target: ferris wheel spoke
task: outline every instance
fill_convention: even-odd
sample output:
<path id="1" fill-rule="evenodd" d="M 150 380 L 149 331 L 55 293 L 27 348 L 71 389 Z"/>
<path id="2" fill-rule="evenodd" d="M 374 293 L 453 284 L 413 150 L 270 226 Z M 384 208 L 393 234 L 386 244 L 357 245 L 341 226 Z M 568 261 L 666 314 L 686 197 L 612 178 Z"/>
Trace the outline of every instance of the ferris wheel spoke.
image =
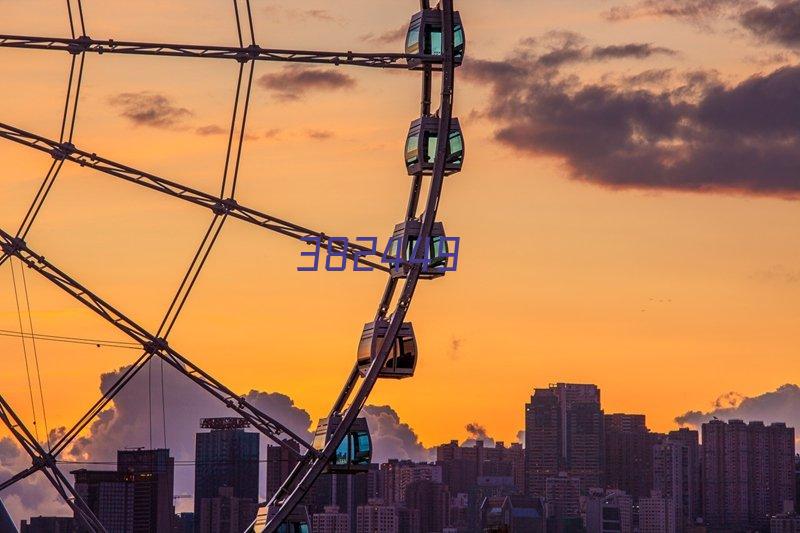
<path id="1" fill-rule="evenodd" d="M 313 447 L 289 428 L 262 411 L 221 383 L 174 349 L 169 346 L 166 340 L 152 334 L 66 273 L 29 248 L 23 240 L 13 237 L 0 228 L 0 247 L 4 252 L 15 256 L 28 266 L 140 344 L 149 353 L 160 358 L 224 403 L 229 408 L 247 420 L 267 437 L 297 455 L 301 455 L 298 450 L 304 450 L 308 456 L 316 456 L 318 452 Z"/>
<path id="2" fill-rule="evenodd" d="M 241 62 L 258 61 L 316 64 L 339 66 L 344 65 L 374 68 L 410 70 L 420 70 L 424 68 L 418 63 L 433 64 L 433 70 L 441 71 L 441 65 L 435 65 L 442 60 L 440 56 L 422 54 L 342 52 L 275 49 L 263 48 L 253 44 L 246 47 L 234 47 L 190 44 L 158 43 L 93 39 L 86 36 L 75 38 L 9 35 L 0 35 L 0 47 L 45 50 L 65 51 L 71 53 L 82 53 L 113 54 L 225 59 Z"/>
<path id="3" fill-rule="evenodd" d="M 209 209 L 218 214 L 227 214 L 232 217 L 297 240 L 303 240 L 309 237 L 316 237 L 332 251 L 345 255 L 348 259 L 384 272 L 390 272 L 389 268 L 380 262 L 380 252 L 357 243 L 349 242 L 346 246 L 337 240 L 331 240 L 329 234 L 311 229 L 273 216 L 263 212 L 240 204 L 232 199 L 221 200 L 218 196 L 189 187 L 102 157 L 80 149 L 69 143 L 61 143 L 0 122 L 0 137 L 51 155 L 54 159 L 71 162 L 127 181 Z"/>

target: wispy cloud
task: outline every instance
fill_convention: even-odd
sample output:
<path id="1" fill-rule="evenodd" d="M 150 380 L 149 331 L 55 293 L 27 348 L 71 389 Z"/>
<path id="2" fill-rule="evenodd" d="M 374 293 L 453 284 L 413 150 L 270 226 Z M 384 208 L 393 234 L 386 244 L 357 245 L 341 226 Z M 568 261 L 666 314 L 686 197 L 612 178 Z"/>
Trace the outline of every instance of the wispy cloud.
<path id="1" fill-rule="evenodd" d="M 111 105 L 117 109 L 120 115 L 136 125 L 142 125 L 157 128 L 173 128 L 181 125 L 185 120 L 193 115 L 189 109 L 176 105 L 170 97 L 159 93 L 147 91 L 139 92 L 126 92 L 111 96 L 108 100 Z"/>
<path id="2" fill-rule="evenodd" d="M 311 91 L 340 90 L 356 87 L 355 79 L 344 73 L 333 70 L 299 65 L 288 65 L 278 72 L 265 74 L 258 79 L 258 85 L 262 88 L 271 92 L 281 99 L 286 100 L 296 100 L 301 98 Z"/>

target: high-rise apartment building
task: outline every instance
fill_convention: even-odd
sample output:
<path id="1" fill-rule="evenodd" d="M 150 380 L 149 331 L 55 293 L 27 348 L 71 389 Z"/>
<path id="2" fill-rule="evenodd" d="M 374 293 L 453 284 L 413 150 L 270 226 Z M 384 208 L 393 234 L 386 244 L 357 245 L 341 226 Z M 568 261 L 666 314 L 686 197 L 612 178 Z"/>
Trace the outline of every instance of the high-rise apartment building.
<path id="1" fill-rule="evenodd" d="M 604 427 L 605 465 L 604 474 L 605 484 L 607 488 L 623 491 L 635 499 L 649 495 L 652 488 L 652 447 L 657 437 L 647 429 L 645 415 L 635 414 L 618 414 L 604 415 Z"/>
<path id="2" fill-rule="evenodd" d="M 450 493 L 447 487 L 441 483 L 425 480 L 412 482 L 406 489 L 405 506 L 418 512 L 419 518 L 420 532 L 439 532 L 450 525 Z"/>
<path id="3" fill-rule="evenodd" d="M 107 530 L 122 533 L 167 533 L 171 531 L 174 509 L 172 504 L 174 476 L 174 460 L 169 455 L 169 450 L 128 450 L 118 452 L 117 471 L 91 471 L 83 469 L 72 472 L 75 477 L 75 489 Z"/>
<path id="4" fill-rule="evenodd" d="M 204 497 L 199 503 L 200 515 L 198 521 L 198 527 L 194 533 L 240 533 L 246 530 L 251 523 L 258 510 L 258 503 L 250 498 L 239 498 L 235 496 L 233 487 L 219 487 L 217 496 L 212 498 Z"/>
<path id="5" fill-rule="evenodd" d="M 383 500 L 388 504 L 397 504 L 405 502 L 405 495 L 407 487 L 413 482 L 426 480 L 439 483 L 443 483 L 443 466 L 439 464 L 421 463 L 406 461 L 391 460 L 380 466 L 381 477 L 383 484 L 382 490 Z"/>
<path id="6" fill-rule="evenodd" d="M 651 496 L 639 499 L 638 512 L 639 533 L 676 533 L 676 519 L 674 505 L 673 507 L 674 500 L 663 495 L 657 490 L 653 490 Z"/>
<path id="7" fill-rule="evenodd" d="M 271 499 L 288 477 L 298 462 L 298 456 L 283 446 L 275 445 L 268 445 L 266 451 L 266 494 L 267 500 Z M 291 442 L 291 446 L 299 451 L 299 445 Z"/>
<path id="8" fill-rule="evenodd" d="M 699 431 L 687 428 L 681 428 L 677 430 L 669 432 L 668 437 L 670 440 L 682 443 L 685 447 L 685 467 L 688 471 L 684 481 L 684 490 L 683 488 L 684 500 L 683 505 L 687 512 L 688 518 L 691 523 L 696 523 L 698 519 L 702 517 L 702 488 L 701 483 L 702 475 L 702 465 L 699 438 Z"/>
<path id="9" fill-rule="evenodd" d="M 436 450 L 437 457 L 436 464 L 441 466 L 443 470 L 443 480 L 453 494 L 462 493 L 467 493 L 479 484 L 479 478 L 510 478 L 519 493 L 523 493 L 525 486 L 525 454 L 521 444 L 515 443 L 508 447 L 502 442 L 496 442 L 493 447 L 486 447 L 483 441 L 476 442 L 474 446 L 459 446 L 458 441 L 451 441 L 450 443 L 438 446 Z"/>
<path id="10" fill-rule="evenodd" d="M 794 479 L 794 429 L 781 424 L 766 426 L 760 422 L 745 423 L 740 420 L 731 420 L 726 423 L 718 419 L 702 425 L 703 445 L 703 514 L 706 522 L 710 527 L 741 528 L 755 527 L 766 528 L 769 523 L 769 517 L 790 510 L 796 499 Z"/>
<path id="11" fill-rule="evenodd" d="M 235 498 L 244 504 L 246 500 L 257 504 L 259 493 L 259 434 L 244 431 L 250 426 L 246 420 L 235 418 L 215 418 L 201 420 L 201 428 L 211 430 L 196 434 L 194 511 L 196 526 L 199 532 L 201 513 L 200 506 L 204 499 L 213 499 L 219 497 L 221 488 L 228 487 L 233 489 L 231 497 Z M 254 513 L 250 520 L 256 518 Z"/>
<path id="12" fill-rule="evenodd" d="M 590 494 L 586 500 L 586 517 L 585 524 L 587 533 L 633 533 L 633 500 L 631 496 L 621 491 L 612 490 L 606 493 L 601 492 Z"/>
<path id="13" fill-rule="evenodd" d="M 653 447 L 653 489 L 664 499 L 668 501 L 668 508 L 674 521 L 673 530 L 678 533 L 683 533 L 691 525 L 692 505 L 695 489 L 691 484 L 692 465 L 690 464 L 688 447 L 682 442 L 665 438 Z"/>
<path id="14" fill-rule="evenodd" d="M 535 390 L 530 402 L 526 406 L 526 443 L 525 456 L 527 473 L 526 492 L 530 495 L 541 495 L 545 492 L 547 478 L 557 476 L 561 472 L 566 472 L 581 479 L 581 491 L 586 492 L 589 488 L 602 486 L 605 456 L 604 449 L 604 419 L 600 401 L 600 390 L 594 385 L 560 383 Z"/>
<path id="15" fill-rule="evenodd" d="M 315 513 L 312 517 L 312 531 L 315 533 L 350 533 L 351 530 L 350 517 L 347 513 L 342 513 L 338 506 L 333 505 L 331 506 L 326 506 L 323 513 Z"/>
<path id="16" fill-rule="evenodd" d="M 547 478 L 546 483 L 545 495 L 546 513 L 548 519 L 553 519 L 560 521 L 577 518 L 581 516 L 580 502 L 580 489 L 581 483 L 580 478 L 563 473 L 554 477 Z"/>

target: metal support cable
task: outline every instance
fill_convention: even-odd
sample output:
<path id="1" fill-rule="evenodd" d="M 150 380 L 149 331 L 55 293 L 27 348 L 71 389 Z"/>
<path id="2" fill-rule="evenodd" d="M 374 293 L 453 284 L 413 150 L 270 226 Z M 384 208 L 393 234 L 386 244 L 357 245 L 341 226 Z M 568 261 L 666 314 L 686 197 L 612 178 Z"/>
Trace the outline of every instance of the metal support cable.
<path id="1" fill-rule="evenodd" d="M 142 345 L 146 351 L 161 358 L 225 404 L 229 408 L 248 421 L 263 434 L 295 455 L 301 455 L 286 439 L 298 446 L 308 454 L 315 456 L 316 452 L 310 444 L 287 427 L 256 407 L 243 397 L 238 395 L 170 346 L 163 340 L 153 335 L 66 273 L 32 250 L 23 242 L 0 229 L 0 246 L 6 253 L 18 257 L 29 267 Z"/>
<path id="2" fill-rule="evenodd" d="M 31 344 L 32 344 L 37 380 L 38 384 L 42 417 L 45 429 L 45 438 L 49 451 L 51 448 L 51 441 L 44 394 L 44 390 L 37 348 L 35 331 L 32 316 L 29 292 L 26 276 L 24 268 L 21 268 L 23 285 L 28 317 Z"/>
<path id="3" fill-rule="evenodd" d="M 33 423 L 36 440 L 39 440 L 37 417 L 37 412 L 35 404 L 27 346 L 24 337 L 21 340 L 25 365 L 26 377 L 32 414 Z M 19 329 L 21 334 L 24 332 L 22 316 L 22 312 L 19 299 L 19 293 L 13 261 L 8 263 L 11 271 L 13 288 L 18 319 Z"/>

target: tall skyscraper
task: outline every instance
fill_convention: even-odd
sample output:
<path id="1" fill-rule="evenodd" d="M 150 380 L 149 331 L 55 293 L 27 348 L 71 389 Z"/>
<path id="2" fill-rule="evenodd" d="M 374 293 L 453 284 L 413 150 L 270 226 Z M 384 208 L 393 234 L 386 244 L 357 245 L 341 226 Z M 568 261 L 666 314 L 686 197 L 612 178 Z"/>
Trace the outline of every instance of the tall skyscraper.
<path id="1" fill-rule="evenodd" d="M 258 503 L 259 467 L 259 434 L 244 431 L 250 426 L 246 420 L 235 418 L 214 418 L 201 420 L 201 428 L 211 430 L 196 434 L 194 511 L 196 525 L 199 533 L 200 519 L 202 515 L 201 503 L 206 499 L 210 500 L 219 496 L 221 488 L 228 487 L 233 489 L 232 497 L 242 501 L 248 500 L 253 503 Z"/>
<path id="2" fill-rule="evenodd" d="M 560 475 L 553 477 L 547 478 L 546 482 L 545 497 L 545 501 L 548 519 L 552 519 L 556 521 L 562 521 L 579 518 L 581 515 L 580 502 L 580 478 L 561 473 Z"/>
<path id="3" fill-rule="evenodd" d="M 781 424 L 766 425 L 757 421 L 746 424 L 740 420 L 732 420 L 727 423 L 717 420 L 702 425 L 703 445 L 703 510 L 706 523 L 713 527 L 742 528 L 768 526 L 769 516 L 780 514 L 793 506 L 796 496 L 793 480 L 794 464 L 794 429 Z"/>
<path id="4" fill-rule="evenodd" d="M 654 436 L 646 426 L 645 415 L 633 414 L 609 414 L 604 416 L 605 434 L 605 487 L 621 490 L 635 499 L 649 495 L 652 488 L 652 447 L 654 443 Z"/>
<path id="5" fill-rule="evenodd" d="M 669 439 L 673 441 L 680 442 L 686 447 L 686 460 L 685 465 L 688 470 L 687 476 L 684 480 L 684 506 L 688 511 L 688 517 L 691 523 L 696 523 L 697 519 L 702 517 L 702 488 L 701 484 L 702 474 L 702 465 L 698 431 L 687 428 L 680 428 L 679 430 L 671 431 L 668 435 Z"/>
<path id="6" fill-rule="evenodd" d="M 441 483 L 425 480 L 412 482 L 406 489 L 405 505 L 410 509 L 416 510 L 419 514 L 420 532 L 438 532 L 449 526 L 450 516 L 450 493 L 447 487 Z"/>
<path id="7" fill-rule="evenodd" d="M 561 472 L 567 472 L 581 480 L 581 491 L 603 486 L 604 456 L 604 419 L 600 404 L 600 390 L 594 385 L 560 383 L 535 390 L 530 403 L 526 405 L 526 448 L 525 452 L 527 473 L 526 492 L 530 495 L 543 495 L 547 478 L 556 476 Z"/>
<path id="8" fill-rule="evenodd" d="M 690 464 L 689 449 L 683 442 L 665 438 L 653 447 L 653 489 L 668 501 L 668 507 L 674 522 L 672 529 L 678 533 L 683 533 L 692 522 L 692 506 L 696 488 L 692 484 L 692 464 Z"/>
<path id="9" fill-rule="evenodd" d="M 165 448 L 156 450 L 128 450 L 118 452 L 117 471 L 91 471 L 83 469 L 74 471 L 76 491 L 84 500 L 107 530 L 123 533 L 167 533 L 171 531 L 174 508 L 172 504 L 174 472 L 174 461 Z"/>

